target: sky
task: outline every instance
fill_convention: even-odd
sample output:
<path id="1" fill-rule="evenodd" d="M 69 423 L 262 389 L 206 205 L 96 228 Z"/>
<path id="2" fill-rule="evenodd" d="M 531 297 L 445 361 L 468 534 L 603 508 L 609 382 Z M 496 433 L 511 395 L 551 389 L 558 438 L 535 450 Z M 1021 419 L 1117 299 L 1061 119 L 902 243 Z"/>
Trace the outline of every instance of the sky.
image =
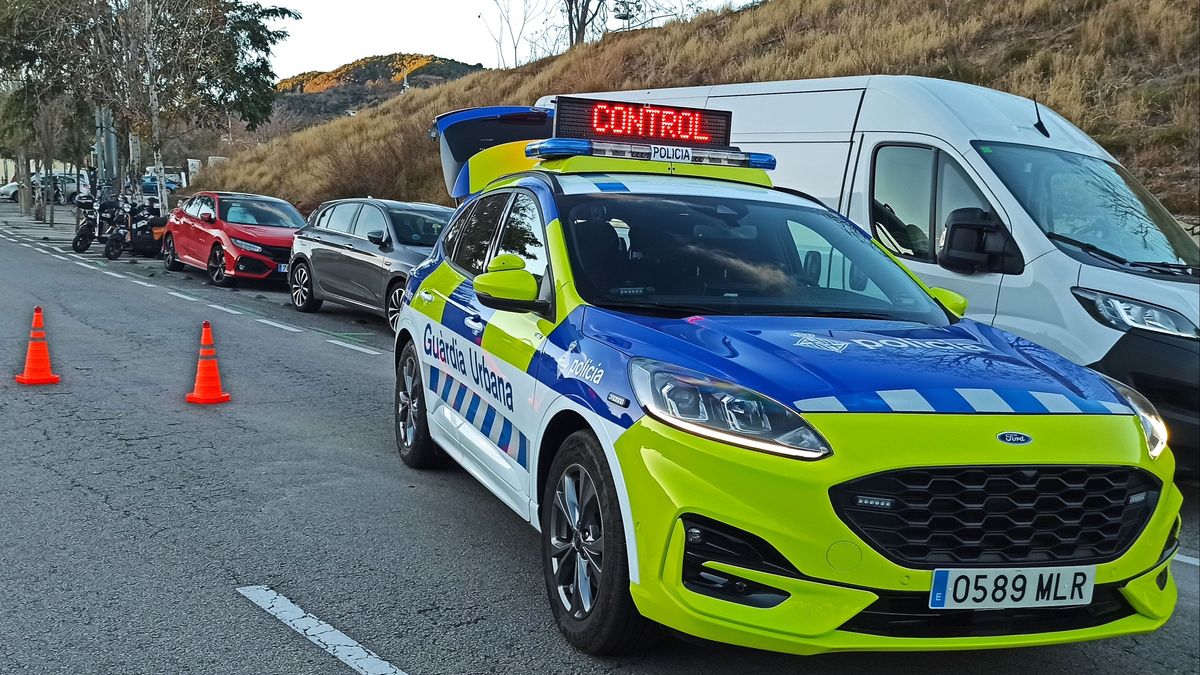
<path id="1" fill-rule="evenodd" d="M 363 57 L 399 52 L 432 54 L 472 64 L 481 63 L 487 67 L 497 67 L 498 61 L 495 43 L 481 14 L 490 19 L 493 30 L 498 27 L 494 0 L 259 0 L 262 4 L 283 6 L 299 12 L 303 18 L 298 21 L 281 21 L 274 26 L 288 30 L 289 38 L 275 48 L 272 60 L 276 75 L 282 79 L 305 71 L 330 70 Z M 721 0 L 701 0 L 700 5 L 713 8 L 727 3 Z M 512 6 L 520 6 L 524 0 L 512 0 Z M 528 0 L 545 4 L 555 0 Z"/>

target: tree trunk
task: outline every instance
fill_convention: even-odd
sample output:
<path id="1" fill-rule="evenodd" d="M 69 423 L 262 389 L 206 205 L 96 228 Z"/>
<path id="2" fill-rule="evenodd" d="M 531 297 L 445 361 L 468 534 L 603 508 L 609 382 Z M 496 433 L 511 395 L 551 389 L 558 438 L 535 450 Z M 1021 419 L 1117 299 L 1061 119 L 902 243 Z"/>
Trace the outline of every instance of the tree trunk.
<path id="1" fill-rule="evenodd" d="M 18 192 L 19 200 L 19 208 L 21 216 L 29 216 L 31 209 L 31 203 L 29 161 L 28 155 L 24 149 L 19 149 L 16 167 L 16 179 L 19 184 Z"/>

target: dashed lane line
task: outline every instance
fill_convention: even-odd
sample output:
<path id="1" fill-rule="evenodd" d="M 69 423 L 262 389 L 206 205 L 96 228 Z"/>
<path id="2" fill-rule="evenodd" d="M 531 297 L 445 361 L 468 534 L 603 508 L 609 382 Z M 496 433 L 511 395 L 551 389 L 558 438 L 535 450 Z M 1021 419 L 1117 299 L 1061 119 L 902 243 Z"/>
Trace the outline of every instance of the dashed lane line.
<path id="1" fill-rule="evenodd" d="M 21 242 L 20 245 L 25 247 L 32 248 L 34 246 L 28 243 Z"/>
<path id="2" fill-rule="evenodd" d="M 302 329 L 265 319 L 260 318 L 255 321 L 290 332 L 302 332 Z"/>
<path id="3" fill-rule="evenodd" d="M 371 355 L 379 355 L 383 353 L 359 346 L 333 339 L 327 339 L 326 342 L 332 344 Z"/>
<path id="4" fill-rule="evenodd" d="M 75 264 L 90 270 L 96 270 L 97 268 L 85 262 L 79 261 L 73 261 Z"/>
<path id="5" fill-rule="evenodd" d="M 235 589 L 240 594 L 302 636 L 362 675 L 406 675 L 405 673 L 332 626 L 294 604 L 289 599 L 266 586 L 248 586 Z"/>
<path id="6" fill-rule="evenodd" d="M 231 314 L 236 315 L 242 315 L 243 312 L 233 309 L 216 304 L 208 304 L 207 307 Z"/>
<path id="7" fill-rule="evenodd" d="M 200 301 L 200 298 L 189 296 L 185 294 L 172 291 L 168 291 L 167 294 L 184 300 L 191 301 Z"/>
<path id="8" fill-rule="evenodd" d="M 1200 559 L 1180 553 L 1177 553 L 1174 559 L 1179 562 L 1189 565 L 1194 566 L 1200 566 Z"/>
<path id="9" fill-rule="evenodd" d="M 64 256 L 59 255 L 55 254 L 51 254 L 54 258 L 65 261 L 69 261 L 69 259 Z"/>
<path id="10" fill-rule="evenodd" d="M 126 279 L 130 282 L 144 287 L 153 288 L 157 285 L 150 283 L 134 279 Z"/>
<path id="11" fill-rule="evenodd" d="M 124 275 L 116 272 L 102 270 L 102 273 L 116 278 L 128 278 Z"/>

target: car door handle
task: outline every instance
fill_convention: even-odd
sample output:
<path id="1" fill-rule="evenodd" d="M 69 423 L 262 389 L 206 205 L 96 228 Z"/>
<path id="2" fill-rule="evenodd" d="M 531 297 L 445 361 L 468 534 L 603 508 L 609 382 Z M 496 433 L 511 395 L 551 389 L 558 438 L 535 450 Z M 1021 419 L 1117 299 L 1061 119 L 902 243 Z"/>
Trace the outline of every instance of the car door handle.
<path id="1" fill-rule="evenodd" d="M 481 317 L 477 316 L 470 316 L 464 319 L 464 325 L 473 332 L 478 333 L 484 331 L 484 324 Z"/>
<path id="2" fill-rule="evenodd" d="M 426 302 L 431 302 L 434 300 L 434 296 L 431 292 L 423 290 L 418 293 L 420 299 Z"/>

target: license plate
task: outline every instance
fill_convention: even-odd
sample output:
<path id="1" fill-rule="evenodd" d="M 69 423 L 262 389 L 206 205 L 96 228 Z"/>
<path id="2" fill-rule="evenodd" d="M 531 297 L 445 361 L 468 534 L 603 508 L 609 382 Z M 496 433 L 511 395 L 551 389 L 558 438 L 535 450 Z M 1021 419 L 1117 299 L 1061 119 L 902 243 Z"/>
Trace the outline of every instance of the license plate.
<path id="1" fill-rule="evenodd" d="M 278 272 L 281 273 L 285 273 L 289 271 L 289 265 L 287 264 L 278 264 Z"/>
<path id="2" fill-rule="evenodd" d="M 1075 567 L 971 569 L 935 569 L 933 576 L 933 583 L 929 598 L 929 609 L 1000 609 L 1034 607 L 1085 605 L 1091 603 L 1095 576 L 1095 566 L 1079 566 Z"/>

